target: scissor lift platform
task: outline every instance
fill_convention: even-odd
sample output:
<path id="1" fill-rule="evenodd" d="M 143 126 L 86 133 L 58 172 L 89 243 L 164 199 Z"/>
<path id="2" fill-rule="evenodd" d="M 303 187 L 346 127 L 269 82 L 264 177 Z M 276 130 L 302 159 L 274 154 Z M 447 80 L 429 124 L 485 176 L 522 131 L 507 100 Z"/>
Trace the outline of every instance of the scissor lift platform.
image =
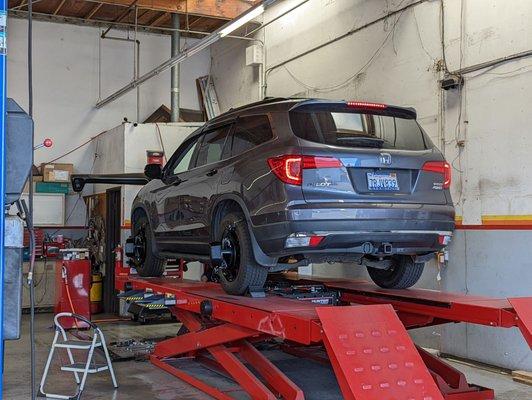
<path id="1" fill-rule="evenodd" d="M 253 399 L 304 399 L 305 395 L 301 389 L 259 351 L 253 344 L 270 340 L 283 341 L 282 348 L 289 353 L 331 364 L 344 399 L 377 400 L 486 400 L 495 399 L 493 390 L 469 384 L 463 374 L 446 363 L 415 345 L 407 333 L 408 329 L 454 322 L 465 322 L 495 327 L 519 328 L 532 349 L 532 298 L 497 299 L 448 293 L 422 289 L 384 290 L 364 281 L 291 277 L 290 282 L 293 286 L 320 285 L 338 294 L 338 303 L 332 306 L 268 293 L 262 298 L 227 295 L 217 283 L 187 282 L 175 277 L 159 278 L 142 278 L 131 276 L 117 282 L 117 287 L 126 290 L 146 290 L 167 296 L 171 301 L 169 309 L 185 326 L 188 332 L 158 343 L 151 357 L 152 363 L 217 399 L 233 399 L 230 392 L 219 389 L 178 367 L 175 359 L 195 359 L 231 378 Z M 324 347 L 327 357 L 317 354 L 314 349 Z"/>

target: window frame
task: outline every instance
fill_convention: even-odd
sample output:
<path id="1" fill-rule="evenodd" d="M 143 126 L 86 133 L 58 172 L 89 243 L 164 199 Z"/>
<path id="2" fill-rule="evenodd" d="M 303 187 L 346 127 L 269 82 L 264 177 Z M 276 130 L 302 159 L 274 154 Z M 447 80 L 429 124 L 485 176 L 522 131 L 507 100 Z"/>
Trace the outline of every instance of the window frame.
<path id="1" fill-rule="evenodd" d="M 383 151 L 389 150 L 412 151 L 422 152 L 437 148 L 416 118 L 384 113 L 356 111 L 351 110 L 337 111 L 334 109 L 316 109 L 303 107 L 300 109 L 297 108 L 289 111 L 289 122 L 291 130 L 298 139 L 314 143 L 353 149 L 366 147 L 349 147 L 336 144 L 327 143 L 320 137 L 321 128 L 315 116 L 316 112 L 327 112 L 331 113 L 336 112 L 341 112 L 357 114 L 362 114 L 367 117 L 371 117 L 371 122 L 362 120 L 364 126 L 373 133 L 377 132 L 377 125 L 375 122 L 375 117 L 389 117 L 393 119 L 394 128 L 396 125 L 396 120 L 412 120 L 418 129 L 424 149 L 411 149 L 389 148 L 379 148 Z M 298 113 L 305 114 L 309 114 L 311 117 L 312 124 L 316 130 L 318 137 L 321 142 L 300 136 L 294 126 L 293 117 Z"/>
<path id="2" fill-rule="evenodd" d="M 272 141 L 278 138 L 278 137 L 274 129 L 274 124 L 272 123 L 272 119 L 270 113 L 266 113 L 262 112 L 264 113 L 260 113 L 246 114 L 240 115 L 234 120 L 233 125 L 231 132 L 231 147 L 230 152 L 231 156 L 229 158 L 236 157 L 245 154 L 258 148 L 263 145 Z M 245 118 L 249 118 L 252 117 L 266 117 L 268 121 L 270 129 L 272 136 L 266 141 L 252 147 L 237 155 L 233 155 L 234 135 L 239 121 Z"/>
<path id="3" fill-rule="evenodd" d="M 193 143 L 197 144 L 202 140 L 202 136 L 203 130 L 186 139 L 176 150 L 168 162 L 165 166 L 163 170 L 163 182 L 170 180 L 178 175 L 173 172 L 178 163 L 180 162 Z M 197 146 L 192 155 L 191 160 L 191 164 L 193 160 L 195 165 L 195 158 L 197 155 Z M 181 174 L 189 171 L 193 168 L 190 168 L 186 171 L 181 172 L 178 174 Z"/>
<path id="4" fill-rule="evenodd" d="M 197 150 L 195 155 L 193 155 L 194 159 L 194 164 L 193 168 L 190 168 L 189 171 L 197 168 L 201 168 L 205 166 L 215 164 L 230 158 L 230 157 L 225 158 L 220 158 L 220 160 L 198 166 L 197 164 L 200 150 L 203 143 L 205 139 L 206 135 L 218 129 L 228 127 L 228 131 L 223 144 L 222 149 L 220 156 L 221 157 L 223 156 L 225 148 L 228 142 L 228 138 L 232 138 L 232 134 L 234 129 L 235 124 L 235 120 L 230 120 L 210 126 L 201 132 L 201 136 Z M 231 144 L 232 147 L 232 141 Z"/>

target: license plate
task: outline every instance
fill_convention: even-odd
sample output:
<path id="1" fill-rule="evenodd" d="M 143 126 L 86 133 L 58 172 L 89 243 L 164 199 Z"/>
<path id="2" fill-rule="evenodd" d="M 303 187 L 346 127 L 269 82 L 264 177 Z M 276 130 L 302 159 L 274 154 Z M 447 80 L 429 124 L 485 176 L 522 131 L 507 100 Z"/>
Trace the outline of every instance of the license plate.
<path id="1" fill-rule="evenodd" d="M 396 173 L 392 173 L 368 172 L 367 175 L 368 190 L 373 191 L 399 191 L 399 187 Z"/>

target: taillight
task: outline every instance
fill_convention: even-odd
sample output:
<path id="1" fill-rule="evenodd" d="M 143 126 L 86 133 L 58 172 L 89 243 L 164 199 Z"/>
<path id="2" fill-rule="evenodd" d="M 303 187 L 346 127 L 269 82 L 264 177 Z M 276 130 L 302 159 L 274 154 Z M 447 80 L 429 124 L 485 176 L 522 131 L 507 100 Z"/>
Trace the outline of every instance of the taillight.
<path id="1" fill-rule="evenodd" d="M 318 247 L 326 236 L 317 235 L 309 233 L 294 233 L 287 237 L 285 244 L 285 248 L 304 247 Z"/>
<path id="2" fill-rule="evenodd" d="M 302 170 L 305 169 L 330 168 L 337 168 L 342 167 L 341 161 L 332 157 L 309 156 L 295 155 L 283 155 L 281 156 L 268 158 L 268 164 L 272 172 L 283 182 L 289 184 L 298 185 L 302 185 Z"/>
<path id="3" fill-rule="evenodd" d="M 438 173 L 443 175 L 443 189 L 449 189 L 451 182 L 451 167 L 447 162 L 443 161 L 429 161 L 424 164 L 422 168 L 423 171 Z"/>
<path id="4" fill-rule="evenodd" d="M 302 159 L 303 165 L 303 169 L 307 169 L 330 168 L 337 168 L 342 167 L 341 161 L 335 158 L 331 157 L 307 156 L 303 156 Z"/>
<path id="5" fill-rule="evenodd" d="M 446 246 L 450 243 L 451 239 L 451 236 L 449 235 L 442 235 L 440 234 L 438 238 L 438 241 L 440 245 L 442 245 Z"/>
<path id="6" fill-rule="evenodd" d="M 368 102 L 354 101 L 347 101 L 347 106 L 351 108 L 375 110 L 383 110 L 387 108 L 386 104 Z"/>
<path id="7" fill-rule="evenodd" d="M 302 156 L 297 156 L 285 155 L 283 156 L 268 158 L 268 163 L 271 170 L 282 182 L 289 184 L 298 185 L 302 185 L 302 179 L 301 166 Z"/>

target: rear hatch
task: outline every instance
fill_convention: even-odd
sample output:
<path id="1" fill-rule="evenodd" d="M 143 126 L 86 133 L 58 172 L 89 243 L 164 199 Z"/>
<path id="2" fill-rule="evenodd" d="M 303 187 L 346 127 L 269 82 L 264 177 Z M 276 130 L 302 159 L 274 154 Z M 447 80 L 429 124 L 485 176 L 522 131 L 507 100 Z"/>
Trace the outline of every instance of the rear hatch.
<path id="1" fill-rule="evenodd" d="M 447 204 L 447 191 L 450 181 L 450 168 L 439 151 L 434 146 L 416 121 L 415 110 L 372 103 L 310 101 L 301 103 L 290 111 L 290 119 L 292 130 L 300 140 L 302 154 L 311 158 L 316 157 L 315 167 L 303 169 L 302 189 L 306 202 L 369 202 L 440 204 Z M 330 161 L 339 159 L 339 163 Z"/>

